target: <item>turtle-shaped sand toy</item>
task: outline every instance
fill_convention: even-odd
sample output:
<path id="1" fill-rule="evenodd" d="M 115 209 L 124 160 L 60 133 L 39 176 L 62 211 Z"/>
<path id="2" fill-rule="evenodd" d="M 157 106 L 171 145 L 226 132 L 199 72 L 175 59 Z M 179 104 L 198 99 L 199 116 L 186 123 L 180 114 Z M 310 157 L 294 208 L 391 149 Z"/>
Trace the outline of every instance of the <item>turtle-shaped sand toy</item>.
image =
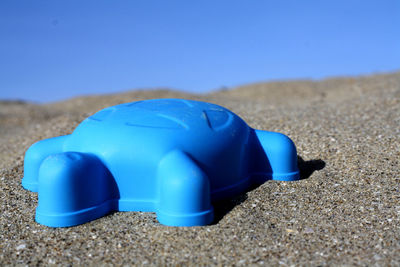
<path id="1" fill-rule="evenodd" d="M 237 196 L 256 184 L 260 184 L 269 179 L 285 181 L 299 180 L 295 144 L 286 136 L 280 133 L 256 130 L 248 126 L 241 118 L 225 108 L 211 103 L 180 99 L 155 99 L 122 104 L 104 109 L 87 118 L 69 135 L 42 140 L 32 145 L 26 152 L 24 164 L 24 176 L 22 183 L 24 188 L 38 193 L 38 206 L 36 210 L 36 222 L 53 227 L 64 227 L 78 225 L 101 217 L 113 211 L 154 211 L 160 223 L 172 226 L 184 226 L 207 225 L 213 221 L 214 213 L 212 204 L 221 199 Z"/>

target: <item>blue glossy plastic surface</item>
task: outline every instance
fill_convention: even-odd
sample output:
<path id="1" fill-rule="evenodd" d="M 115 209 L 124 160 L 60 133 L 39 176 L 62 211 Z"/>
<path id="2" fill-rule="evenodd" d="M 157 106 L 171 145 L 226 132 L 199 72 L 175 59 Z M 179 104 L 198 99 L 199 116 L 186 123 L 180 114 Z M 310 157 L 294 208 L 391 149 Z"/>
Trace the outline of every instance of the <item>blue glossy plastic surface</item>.
<path id="1" fill-rule="evenodd" d="M 285 181 L 299 180 L 296 148 L 291 140 L 283 134 L 252 129 L 239 117 L 227 109 L 217 105 L 203 102 L 179 99 L 156 99 L 123 104 L 103 109 L 83 121 L 72 134 L 40 141 L 32 145 L 25 153 L 23 187 L 32 191 L 38 191 L 38 206 L 36 212 L 36 222 L 53 227 L 65 227 L 81 224 L 103 216 L 112 211 L 155 211 L 160 223 L 173 226 L 185 226 L 206 225 L 213 221 L 213 202 L 242 193 L 255 183 L 262 183 L 270 179 Z"/>

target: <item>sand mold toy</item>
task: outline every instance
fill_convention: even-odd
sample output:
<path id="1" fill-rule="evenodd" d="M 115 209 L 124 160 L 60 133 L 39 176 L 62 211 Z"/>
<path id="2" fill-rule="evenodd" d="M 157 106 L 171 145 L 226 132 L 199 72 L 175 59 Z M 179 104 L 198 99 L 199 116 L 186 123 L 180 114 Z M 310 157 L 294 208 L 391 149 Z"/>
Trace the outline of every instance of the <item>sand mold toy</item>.
<path id="1" fill-rule="evenodd" d="M 156 212 L 158 221 L 163 224 L 173 226 L 190 226 L 210 224 L 213 220 L 213 203 L 219 200 L 235 196 L 244 192 L 252 185 L 262 183 L 269 179 L 285 181 L 299 180 L 296 148 L 292 141 L 286 136 L 280 133 L 257 130 L 250 127 L 238 116 L 225 108 L 214 104 L 197 101 L 180 99 L 155 99 L 122 104 L 104 109 L 87 118 L 69 135 L 42 140 L 32 145 L 25 154 L 23 188 L 38 192 L 38 206 L 36 210 L 36 222 L 53 227 L 64 227 L 78 225 L 101 217 L 113 211 L 149 211 Z"/>

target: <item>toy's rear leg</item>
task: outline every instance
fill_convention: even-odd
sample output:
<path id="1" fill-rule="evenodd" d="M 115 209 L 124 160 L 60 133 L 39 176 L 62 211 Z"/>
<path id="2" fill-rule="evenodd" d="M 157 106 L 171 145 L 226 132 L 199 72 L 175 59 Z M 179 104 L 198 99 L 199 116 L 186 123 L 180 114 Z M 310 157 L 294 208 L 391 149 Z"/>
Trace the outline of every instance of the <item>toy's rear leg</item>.
<path id="1" fill-rule="evenodd" d="M 186 226 L 207 225 L 213 221 L 213 208 L 211 204 L 210 193 L 210 185 L 208 177 L 194 161 L 186 154 L 179 150 L 175 150 L 168 153 L 160 162 L 158 168 L 159 194 L 159 199 L 157 209 L 157 217 L 160 223 L 172 226 Z"/>
<path id="2" fill-rule="evenodd" d="M 38 176 L 39 168 L 41 164 L 45 158 L 52 154 L 59 153 L 63 151 L 63 146 L 65 141 L 70 135 L 66 135 L 47 139 L 39 141 L 30 146 L 25 154 L 24 163 L 24 176 L 22 180 L 22 186 L 26 189 L 34 192 L 38 192 Z"/>
<path id="3" fill-rule="evenodd" d="M 95 156 L 90 154 L 75 152 L 66 152 L 48 156 L 43 162 L 39 170 L 39 175 L 38 206 L 36 212 L 36 221 L 42 224 L 53 227 L 66 227 L 81 224 L 103 216 L 116 208 L 118 192 L 115 182 L 111 174 L 99 159 Z"/>
<path id="4" fill-rule="evenodd" d="M 270 166 L 269 171 L 272 173 L 268 174 L 272 180 L 289 181 L 299 180 L 299 172 L 297 164 L 297 153 L 296 148 L 293 142 L 290 138 L 283 134 L 275 132 L 264 131 L 260 130 L 255 130 L 256 135 L 268 161 Z"/>

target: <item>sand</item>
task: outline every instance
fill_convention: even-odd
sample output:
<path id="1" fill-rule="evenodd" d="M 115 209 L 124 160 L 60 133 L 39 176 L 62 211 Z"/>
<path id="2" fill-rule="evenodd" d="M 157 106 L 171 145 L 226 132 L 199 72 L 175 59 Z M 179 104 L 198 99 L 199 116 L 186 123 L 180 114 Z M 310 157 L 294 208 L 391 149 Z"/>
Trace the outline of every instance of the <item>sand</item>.
<path id="1" fill-rule="evenodd" d="M 44 105 L 37 105 L 21 102 L 0 102 L 0 264 L 43 265 L 96 265 L 100 263 L 114 265 L 165 265 L 169 264 L 196 265 L 400 265 L 400 163 L 400 73 L 353 78 L 340 78 L 321 81 L 303 81 L 260 83 L 203 95 L 193 95 L 165 90 L 145 91 L 133 91 L 116 95 L 90 96 Z M 154 213 L 118 212 L 83 225 L 67 228 L 51 228 L 34 223 L 34 215 L 38 194 L 24 190 L 21 186 L 24 153 L 31 144 L 42 139 L 70 133 L 87 116 L 102 108 L 120 103 L 143 99 L 175 97 L 210 101 L 230 108 L 255 128 L 285 133 L 293 139 L 297 146 L 303 180 L 295 182 L 282 182 L 270 181 L 236 198 L 216 205 L 216 220 L 213 225 L 202 227 L 167 227 L 159 224 Z"/>

